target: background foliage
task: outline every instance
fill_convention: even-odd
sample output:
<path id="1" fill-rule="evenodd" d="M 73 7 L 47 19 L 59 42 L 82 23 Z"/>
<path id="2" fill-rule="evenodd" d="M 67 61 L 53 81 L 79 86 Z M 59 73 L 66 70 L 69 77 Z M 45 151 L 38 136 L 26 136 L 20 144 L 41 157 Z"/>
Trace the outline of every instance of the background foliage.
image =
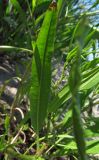
<path id="1" fill-rule="evenodd" d="M 26 61 L 25 66 L 25 70 L 23 75 L 18 74 L 17 78 L 20 80 L 17 92 L 13 102 L 10 107 L 10 112 L 5 116 L 4 123 L 4 128 L 3 132 L 0 136 L 0 148 L 1 156 L 6 160 L 10 160 L 16 157 L 16 159 L 21 159 L 25 160 L 34 159 L 42 160 L 64 158 L 85 160 L 92 157 L 92 160 L 99 151 L 99 134 L 99 127 L 98 129 L 99 118 L 94 116 L 93 109 L 99 102 L 98 93 L 99 95 L 99 50 L 98 46 L 99 40 L 99 30 L 98 26 L 99 12 L 98 8 L 99 4 L 98 0 L 90 2 L 86 1 L 71 1 L 73 0 L 66 1 L 59 0 L 56 2 L 48 0 L 30 0 L 32 1 L 24 0 L 10 0 L 8 1 L 0 1 L 0 17 L 1 15 L 0 24 L 0 54 L 6 54 L 15 60 L 20 59 L 22 64 L 23 62 L 20 58 L 25 57 Z M 11 127 L 13 123 L 14 111 L 16 107 L 20 107 L 21 101 L 24 95 L 28 98 L 29 104 L 23 118 L 13 131 Z M 32 134 L 30 137 L 29 143 L 23 141 L 19 133 L 23 132 L 25 136 L 27 131 L 30 134 L 29 130 L 32 130 Z M 22 153 L 20 148 L 22 144 L 26 146 L 23 153 Z M 1 87 L 0 96 L 3 93 L 5 84 L 2 89 Z M 31 149 L 35 151 L 31 153 Z"/>

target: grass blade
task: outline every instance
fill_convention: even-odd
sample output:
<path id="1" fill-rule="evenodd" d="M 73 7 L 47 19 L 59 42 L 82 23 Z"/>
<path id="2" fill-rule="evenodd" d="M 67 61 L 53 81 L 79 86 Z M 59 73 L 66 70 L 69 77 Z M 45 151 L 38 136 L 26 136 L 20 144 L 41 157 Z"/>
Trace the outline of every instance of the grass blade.
<path id="1" fill-rule="evenodd" d="M 37 133 L 41 128 L 43 124 L 45 118 L 47 114 L 47 108 L 50 94 L 51 76 L 51 58 L 54 48 L 54 42 L 56 29 L 57 13 L 56 9 L 54 10 L 49 10 L 49 8 L 46 14 L 37 40 L 35 54 L 36 54 L 33 59 L 32 68 L 32 84 L 30 92 L 31 111 L 31 115 L 32 125 Z M 40 68 L 36 65 L 38 65 L 38 58 L 39 60 L 39 66 L 41 66 Z M 40 70 L 39 72 L 37 71 Z"/>

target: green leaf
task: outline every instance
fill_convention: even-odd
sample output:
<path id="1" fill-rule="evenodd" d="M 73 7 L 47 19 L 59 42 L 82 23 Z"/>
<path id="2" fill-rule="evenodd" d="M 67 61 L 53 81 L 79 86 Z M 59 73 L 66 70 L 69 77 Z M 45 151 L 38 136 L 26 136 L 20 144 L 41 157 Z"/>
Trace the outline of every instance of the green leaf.
<path id="1" fill-rule="evenodd" d="M 3 51 L 16 51 L 20 52 L 18 51 L 28 52 L 29 54 L 33 54 L 33 51 L 26 48 L 22 48 L 13 46 L 1 45 L 0 48 L 0 52 Z"/>
<path id="2" fill-rule="evenodd" d="M 98 39 L 99 37 L 99 28 L 97 27 L 95 27 L 91 25 L 89 25 L 89 27 L 91 31 L 92 35 L 91 33 L 92 37 L 89 38 Z M 98 14 L 99 14 L 99 13 L 98 12 Z"/>
<path id="3" fill-rule="evenodd" d="M 64 4 L 65 6 L 66 0 L 62 1 L 63 0 L 58 0 L 57 6 L 59 17 L 63 9 Z"/>
<path id="4" fill-rule="evenodd" d="M 84 132 L 85 136 L 90 138 L 97 137 L 99 134 L 99 130 L 98 133 L 96 129 L 96 131 L 94 131 L 89 128 L 90 129 L 85 129 Z"/>
<path id="5" fill-rule="evenodd" d="M 59 123 L 63 126 L 65 126 L 63 125 L 68 126 L 69 121 L 71 120 L 72 114 L 72 110 L 71 109 L 69 110 L 65 113 L 63 120 Z M 70 122 L 70 124 L 71 124 L 71 123 Z"/>
<path id="6" fill-rule="evenodd" d="M 7 151 L 6 151 L 10 158 L 13 158 L 11 157 L 16 158 L 22 160 L 44 160 L 44 158 L 36 156 L 28 155 L 20 154 L 14 151 L 13 149 L 9 148 L 8 147 Z"/>
<path id="7" fill-rule="evenodd" d="M 43 158 L 35 156 L 27 155 L 19 155 L 18 158 L 19 156 L 20 160 L 45 160 Z"/>
<path id="8" fill-rule="evenodd" d="M 35 12 L 38 16 L 39 14 L 42 15 L 40 14 L 47 10 L 50 3 L 50 0 L 37 0 L 36 3 Z"/>
<path id="9" fill-rule="evenodd" d="M 51 2 L 51 0 L 37 0 L 38 2 L 36 3 L 40 4 L 46 2 Z"/>
<path id="10" fill-rule="evenodd" d="M 90 154 L 94 154 L 92 155 L 97 154 L 99 154 L 99 138 L 96 140 L 91 140 L 87 142 L 87 153 Z"/>
<path id="11" fill-rule="evenodd" d="M 94 87 L 95 85 L 99 84 L 99 73 L 98 71 L 95 75 L 90 77 L 90 79 L 88 79 L 80 86 L 80 90 L 87 90 Z"/>
<path id="12" fill-rule="evenodd" d="M 26 21 L 26 17 L 25 13 L 20 5 L 20 3 L 16 0 L 11 0 L 12 5 L 15 7 L 20 14 L 21 15 L 19 15 L 23 23 Z"/>
<path id="13" fill-rule="evenodd" d="M 20 45 L 21 46 L 22 46 L 22 42 L 24 44 L 24 42 L 23 41 L 25 41 L 26 38 L 27 42 L 27 45 L 30 46 L 30 45 L 31 41 L 30 43 L 31 37 L 29 34 L 24 34 L 24 40 L 22 41 L 22 39 L 20 39 L 20 37 L 18 33 L 19 31 L 19 34 L 21 29 L 22 31 L 22 27 L 23 28 L 27 30 L 28 29 L 29 31 L 29 26 L 27 22 L 27 19 L 25 11 L 23 9 L 20 4 L 18 0 L 11 0 L 11 2 L 12 6 L 16 9 L 19 14 L 18 13 L 18 18 L 20 25 L 19 24 L 14 34 L 16 35 L 15 37 L 15 41 L 18 41 Z M 17 35 L 16 34 L 17 32 Z"/>
<path id="14" fill-rule="evenodd" d="M 5 139 L 5 135 L 1 135 L 3 136 L 0 136 L 0 152 L 3 152 L 6 147 Z"/>
<path id="15" fill-rule="evenodd" d="M 80 157 L 81 160 L 87 160 L 85 147 L 85 143 L 83 131 L 81 117 L 80 116 L 79 105 L 76 106 L 76 102 L 74 105 L 74 102 L 72 108 L 73 106 L 73 116 L 72 114 L 73 120 L 73 124 L 74 130 L 75 138 L 77 145 L 78 150 Z"/>
<path id="16" fill-rule="evenodd" d="M 87 119 L 87 126 L 86 124 L 87 128 L 87 129 L 84 130 L 85 136 L 87 138 L 92 138 L 90 137 L 94 138 L 92 137 L 98 137 L 99 135 L 99 118 L 91 117 Z"/>
<path id="17" fill-rule="evenodd" d="M 32 10 L 34 10 L 36 6 L 37 0 L 32 0 Z"/>
<path id="18" fill-rule="evenodd" d="M 71 97 L 68 85 L 66 85 L 54 98 L 49 104 L 48 108 L 48 112 L 54 112 L 63 104 Z"/>
<path id="19" fill-rule="evenodd" d="M 71 94 L 69 89 L 68 84 L 53 98 L 53 100 L 49 103 L 48 112 L 54 112 L 67 101 L 71 98 Z M 95 67 L 94 69 L 88 72 L 88 70 L 81 82 L 80 89 L 80 91 L 88 90 L 92 88 L 99 83 L 99 67 Z"/>
<path id="20" fill-rule="evenodd" d="M 5 127 L 6 133 L 7 133 L 10 126 L 10 117 L 8 116 L 6 116 L 5 121 Z"/>
<path id="21" fill-rule="evenodd" d="M 85 63 L 84 64 L 81 68 L 82 71 L 87 70 L 91 68 L 93 69 L 94 68 L 99 64 L 99 58 L 96 58 L 91 61 L 89 61 Z"/>
<path id="22" fill-rule="evenodd" d="M 70 150 L 77 150 L 77 146 L 75 142 L 73 140 L 71 141 L 67 144 L 64 146 L 64 149 L 69 151 Z"/>
<path id="23" fill-rule="evenodd" d="M 35 52 L 32 64 L 32 83 L 30 91 L 31 115 L 32 125 L 37 133 L 41 128 L 43 124 L 45 118 L 47 114 L 47 109 L 50 96 L 51 75 L 51 60 L 52 54 L 54 50 L 54 44 L 56 28 L 57 18 L 57 11 L 55 10 L 50 10 L 48 9 L 45 15 L 45 17 L 37 40 Z"/>

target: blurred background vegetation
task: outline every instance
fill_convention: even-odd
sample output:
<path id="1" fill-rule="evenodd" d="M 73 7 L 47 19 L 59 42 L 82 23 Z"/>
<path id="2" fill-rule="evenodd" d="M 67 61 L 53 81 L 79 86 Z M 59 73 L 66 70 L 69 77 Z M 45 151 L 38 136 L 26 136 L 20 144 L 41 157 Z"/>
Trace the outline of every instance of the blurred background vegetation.
<path id="1" fill-rule="evenodd" d="M 0 0 L 0 117 L 0 155 L 1 160 L 32 160 L 36 159 L 43 160 L 75 160 L 79 159 L 83 160 L 92 159 L 99 159 L 99 126 L 98 128 L 99 120 L 99 0 L 63 0 L 54 1 L 48 0 Z M 46 81 L 42 82 L 42 78 L 40 73 L 37 74 L 40 79 L 41 89 L 40 91 L 41 97 L 40 101 L 33 95 L 37 88 L 36 80 L 35 67 L 39 67 L 38 70 L 42 71 Z M 48 54 L 48 59 L 43 57 L 43 51 L 42 50 L 39 54 L 35 46 L 37 45 L 38 51 L 41 44 L 47 48 L 45 52 L 49 50 L 52 54 L 51 60 Z M 46 25 L 47 27 L 47 17 L 52 18 L 48 11 L 57 13 L 57 18 L 54 17 L 53 24 L 48 25 L 49 29 L 47 35 Z M 34 99 L 40 104 L 47 104 L 44 111 L 43 105 L 39 106 L 39 111 L 36 117 L 37 109 L 35 106 Z M 45 63 L 46 66 L 44 71 L 40 65 L 39 56 Z M 46 70 L 50 63 L 51 61 L 51 78 L 50 75 L 50 70 Z M 46 95 L 45 88 L 49 92 L 48 96 L 42 97 L 43 94 Z M 6 72 L 2 72 L 2 68 L 11 74 L 8 76 Z M 34 64 L 34 59 L 39 64 Z M 40 120 L 44 121 L 42 126 Z M 33 86 L 35 88 L 34 92 L 32 90 Z M 41 40 L 39 35 L 43 36 Z M 36 53 L 37 57 L 32 55 Z M 48 88 L 45 87 L 48 82 Z M 3 105 L 2 100 L 4 100 Z"/>

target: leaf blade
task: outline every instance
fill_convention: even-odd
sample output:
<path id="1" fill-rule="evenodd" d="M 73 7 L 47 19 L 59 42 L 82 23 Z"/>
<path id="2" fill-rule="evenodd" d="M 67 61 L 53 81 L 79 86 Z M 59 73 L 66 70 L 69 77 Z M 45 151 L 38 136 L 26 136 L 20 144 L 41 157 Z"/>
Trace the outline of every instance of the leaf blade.
<path id="1" fill-rule="evenodd" d="M 51 59 L 52 53 L 54 49 L 54 42 L 56 29 L 57 17 L 57 11 L 55 10 L 48 10 L 46 13 L 43 23 L 42 27 L 39 34 L 36 45 L 38 50 L 39 56 L 41 62 L 40 66 L 41 66 L 39 75 L 40 79 L 39 81 L 37 70 L 37 62 L 36 64 L 37 59 L 36 56 L 33 60 L 32 69 L 32 82 L 33 80 L 31 91 L 31 112 L 31 116 L 32 124 L 35 130 L 38 132 L 38 129 L 39 131 L 41 127 L 47 114 L 47 105 L 48 105 L 51 81 Z"/>

